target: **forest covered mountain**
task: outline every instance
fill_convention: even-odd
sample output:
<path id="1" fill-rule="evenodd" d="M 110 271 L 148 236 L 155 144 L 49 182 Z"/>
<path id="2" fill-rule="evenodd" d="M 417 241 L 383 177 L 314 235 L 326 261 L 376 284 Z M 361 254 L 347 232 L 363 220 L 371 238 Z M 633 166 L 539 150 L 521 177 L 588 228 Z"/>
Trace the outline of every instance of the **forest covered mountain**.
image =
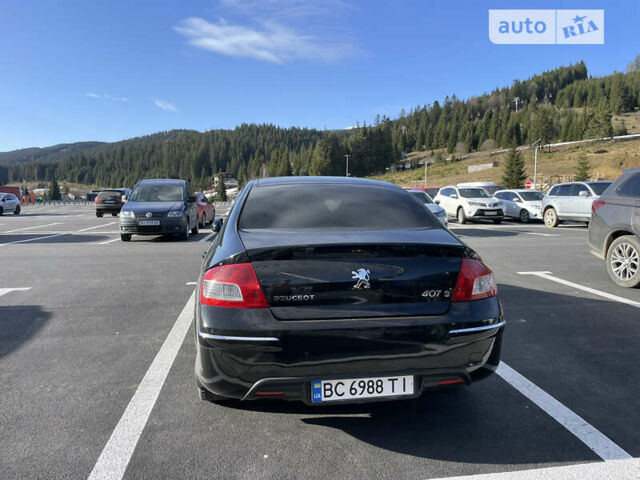
<path id="1" fill-rule="evenodd" d="M 462 100 L 453 95 L 440 102 L 417 107 L 393 120 L 386 117 L 377 117 L 373 124 L 340 131 L 324 131 L 301 128 L 281 128 L 271 125 L 244 124 L 232 130 L 215 130 L 203 132 L 175 130 L 113 143 L 105 143 L 64 153 L 56 152 L 55 157 L 29 158 L 19 156 L 18 151 L 0 154 L 0 158 L 13 158 L 10 165 L 0 166 L 0 182 L 60 180 L 104 186 L 133 186 L 139 179 L 147 177 L 172 177 L 189 178 L 197 189 L 210 185 L 214 174 L 226 171 L 237 176 L 241 182 L 263 176 L 298 175 L 344 175 L 345 155 L 350 154 L 349 166 L 351 175 L 363 176 L 381 172 L 401 158 L 402 153 L 417 150 L 446 152 L 459 156 L 472 151 L 528 144 L 539 138 L 545 142 L 577 140 L 625 133 L 623 124 L 615 133 L 611 121 L 612 115 L 637 110 L 640 106 L 640 71 L 634 68 L 627 72 L 589 78 L 586 64 L 580 63 L 557 68 L 482 95 Z M 438 152 L 434 158 L 440 162 L 443 156 Z"/>

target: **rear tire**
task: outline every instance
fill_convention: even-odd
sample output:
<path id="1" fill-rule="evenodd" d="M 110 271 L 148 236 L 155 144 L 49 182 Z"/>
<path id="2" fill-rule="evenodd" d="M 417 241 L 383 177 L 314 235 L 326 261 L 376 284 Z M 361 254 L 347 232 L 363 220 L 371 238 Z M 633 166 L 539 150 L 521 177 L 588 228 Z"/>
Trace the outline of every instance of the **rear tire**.
<path id="1" fill-rule="evenodd" d="M 502 223 L 502 219 L 494 219 L 493 222 L 495 224 L 500 224 Z"/>
<path id="2" fill-rule="evenodd" d="M 15 214 L 13 215 L 17 215 L 20 214 L 21 208 L 19 204 L 15 209 L 13 213 Z"/>
<path id="3" fill-rule="evenodd" d="M 189 226 L 187 221 L 187 223 L 185 229 L 181 235 L 180 236 L 181 239 L 187 241 L 189 240 L 190 231 Z"/>
<path id="4" fill-rule="evenodd" d="M 631 288 L 640 286 L 640 240 L 633 235 L 624 235 L 613 241 L 608 250 L 606 257 L 607 271 L 612 281 L 621 287 Z"/>
<path id="5" fill-rule="evenodd" d="M 123 242 L 127 242 L 131 240 L 131 234 L 121 234 L 121 239 Z"/>
<path id="6" fill-rule="evenodd" d="M 1 217 L 3 213 L 3 209 L 1 206 L 0 208 L 0 215 Z"/>
<path id="7" fill-rule="evenodd" d="M 101 212 L 96 212 L 96 216 L 101 218 L 102 216 L 103 218 L 103 213 Z"/>
<path id="8" fill-rule="evenodd" d="M 199 232 L 199 223 L 197 218 L 196 217 L 196 222 L 194 227 L 191 229 L 191 233 L 194 235 L 197 235 Z"/>
<path id="9" fill-rule="evenodd" d="M 519 218 L 520 222 L 525 223 L 529 223 L 530 219 L 530 215 L 527 209 L 521 209 L 519 216 Z"/>
<path id="10" fill-rule="evenodd" d="M 466 224 L 467 222 L 467 218 L 465 213 L 462 207 L 460 207 L 457 212 L 457 222 L 460 224 Z"/>
<path id="11" fill-rule="evenodd" d="M 113 218 L 114 217 L 117 217 L 119 215 L 116 213 L 112 213 Z"/>
<path id="12" fill-rule="evenodd" d="M 559 222 L 557 214 L 554 208 L 552 207 L 551 207 L 544 211 L 544 222 L 547 227 L 552 228 L 557 227 L 557 225 L 561 222 Z"/>

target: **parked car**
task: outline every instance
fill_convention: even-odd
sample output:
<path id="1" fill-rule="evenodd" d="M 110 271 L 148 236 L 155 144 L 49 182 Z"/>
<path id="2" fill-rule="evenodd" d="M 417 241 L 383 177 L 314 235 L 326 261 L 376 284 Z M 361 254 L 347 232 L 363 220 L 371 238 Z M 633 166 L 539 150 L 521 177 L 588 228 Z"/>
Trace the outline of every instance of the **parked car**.
<path id="1" fill-rule="evenodd" d="M 15 195 L 11 193 L 4 193 L 0 192 L 0 216 L 4 213 L 12 213 L 16 215 L 20 213 L 21 209 L 20 202 L 19 198 Z"/>
<path id="2" fill-rule="evenodd" d="M 545 225 L 551 228 L 555 227 L 563 221 L 575 221 L 589 223 L 591 215 L 591 206 L 594 200 L 598 198 L 611 183 L 609 182 L 598 181 L 596 182 L 570 182 L 557 184 L 553 186 L 543 200 L 543 216 Z"/>
<path id="3" fill-rule="evenodd" d="M 469 187 L 448 186 L 441 188 L 434 201 L 445 209 L 448 216 L 455 217 L 460 224 L 464 224 L 469 221 L 474 221 L 482 219 L 488 219 L 497 224 L 501 223 L 504 215 L 503 207 L 500 201 L 489 195 L 485 189 L 481 187 Z"/>
<path id="4" fill-rule="evenodd" d="M 196 203 L 198 210 L 198 223 L 201 228 L 205 228 L 207 223 L 212 223 L 215 219 L 215 206 L 203 193 L 199 192 L 195 192 Z"/>
<path id="5" fill-rule="evenodd" d="M 147 179 L 139 182 L 134 188 L 120 212 L 120 228 L 122 241 L 130 241 L 132 234 L 147 235 L 175 234 L 186 240 L 190 233 L 198 234 L 198 212 L 196 204 L 196 199 L 192 192 L 188 181 L 172 179 Z"/>
<path id="6" fill-rule="evenodd" d="M 104 189 L 99 192 L 94 201 L 96 214 L 97 217 L 101 217 L 105 214 L 110 214 L 113 216 L 117 216 L 120 212 L 124 203 L 122 199 L 123 196 L 127 196 L 131 194 L 131 190 L 123 188 L 121 189 Z"/>
<path id="7" fill-rule="evenodd" d="M 490 375 L 499 364 L 504 322 L 493 274 L 474 251 L 459 240 L 402 189 L 394 185 L 365 179 L 320 177 L 264 178 L 248 182 L 204 259 L 197 286 L 194 331 L 196 343 L 195 375 L 201 398 L 208 401 L 273 399 L 298 400 L 311 405 L 416 398 L 425 390 L 459 384 L 469 384 Z"/>
<path id="8" fill-rule="evenodd" d="M 444 209 L 434 202 L 424 191 L 415 189 L 405 189 L 412 195 L 420 202 L 433 214 L 434 214 L 443 225 L 448 228 L 448 222 L 447 215 Z"/>
<path id="9" fill-rule="evenodd" d="M 473 187 L 482 187 L 491 195 L 500 190 L 505 190 L 506 188 L 505 186 L 497 185 L 493 182 L 467 182 L 463 183 L 458 183 L 456 187 L 462 187 L 466 188 Z"/>
<path id="10" fill-rule="evenodd" d="M 502 202 L 504 209 L 504 216 L 515 218 L 523 223 L 527 223 L 533 220 L 542 220 L 542 201 L 544 196 L 542 192 L 536 190 L 520 189 L 514 189 L 510 190 L 500 190 L 493 195 Z"/>
<path id="11" fill-rule="evenodd" d="M 640 285 L 640 168 L 626 169 L 623 174 L 592 203 L 592 214 L 588 232 L 588 240 L 592 253 L 606 261 L 607 271 L 612 281 L 618 285 L 625 287 L 636 287 Z"/>

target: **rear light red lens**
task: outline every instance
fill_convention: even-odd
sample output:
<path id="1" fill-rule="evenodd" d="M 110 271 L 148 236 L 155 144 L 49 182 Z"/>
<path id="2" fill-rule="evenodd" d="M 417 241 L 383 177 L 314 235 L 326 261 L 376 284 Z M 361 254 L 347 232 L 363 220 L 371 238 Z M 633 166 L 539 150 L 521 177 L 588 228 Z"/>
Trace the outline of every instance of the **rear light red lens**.
<path id="1" fill-rule="evenodd" d="M 224 265 L 212 268 L 205 273 L 201 287 L 200 300 L 201 304 L 223 307 L 240 308 L 264 308 L 268 307 L 266 300 L 252 265 L 246 262 L 245 264 Z"/>
<path id="2" fill-rule="evenodd" d="M 492 297 L 497 295 L 497 286 L 492 272 L 482 261 L 475 259 L 466 259 L 462 259 L 461 267 L 456 286 L 451 299 L 452 302 L 461 301 L 468 301 Z"/>
<path id="3" fill-rule="evenodd" d="M 607 202 L 600 200 L 594 200 L 592 204 L 592 212 L 594 212 L 599 208 L 607 204 L 605 203 Z"/>
<path id="4" fill-rule="evenodd" d="M 97 198 L 96 197 L 95 202 L 100 202 L 104 200 L 100 198 L 99 198 Z"/>

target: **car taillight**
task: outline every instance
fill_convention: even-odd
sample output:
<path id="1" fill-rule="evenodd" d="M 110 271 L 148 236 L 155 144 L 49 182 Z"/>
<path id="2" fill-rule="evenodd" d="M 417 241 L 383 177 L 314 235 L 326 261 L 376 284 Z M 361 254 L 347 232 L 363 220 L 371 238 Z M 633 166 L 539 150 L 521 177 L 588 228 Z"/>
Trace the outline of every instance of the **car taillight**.
<path id="1" fill-rule="evenodd" d="M 606 205 L 606 202 L 601 200 L 594 200 L 592 204 L 592 212 L 594 213 L 598 208 L 603 206 Z"/>
<path id="2" fill-rule="evenodd" d="M 468 259 L 464 258 L 462 262 L 457 282 L 452 296 L 451 301 L 468 301 L 492 297 L 497 295 L 497 286 L 492 272 L 482 261 L 475 259 Z"/>
<path id="3" fill-rule="evenodd" d="M 201 287 L 200 300 L 201 304 L 223 307 L 242 308 L 264 308 L 268 307 L 266 300 L 252 265 L 248 263 L 240 264 L 226 265 L 215 267 L 205 272 Z"/>
<path id="4" fill-rule="evenodd" d="M 96 198 L 95 200 L 96 204 L 98 202 L 100 202 L 104 200 L 100 198 Z"/>

